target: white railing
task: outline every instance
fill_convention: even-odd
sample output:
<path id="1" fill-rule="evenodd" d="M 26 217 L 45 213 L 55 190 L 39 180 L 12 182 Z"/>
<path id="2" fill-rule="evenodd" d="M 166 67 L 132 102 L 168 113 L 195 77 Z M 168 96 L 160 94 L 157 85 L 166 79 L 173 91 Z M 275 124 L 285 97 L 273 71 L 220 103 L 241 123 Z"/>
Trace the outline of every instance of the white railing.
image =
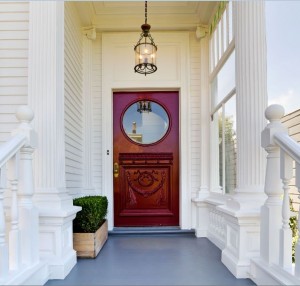
<path id="1" fill-rule="evenodd" d="M 265 186 L 265 191 L 267 198 L 261 212 L 261 234 L 260 259 L 255 262 L 263 271 L 255 271 L 258 277 L 253 277 L 256 284 L 268 284 L 277 283 L 285 285 L 299 285 L 300 281 L 300 240 L 296 245 L 296 251 L 295 264 L 292 263 L 292 232 L 289 225 L 290 215 L 289 182 L 293 177 L 293 165 L 295 162 L 296 172 L 295 172 L 296 186 L 300 192 L 300 145 L 289 136 L 287 131 L 280 121 L 284 114 L 284 110 L 282 106 L 278 105 L 271 105 L 266 109 L 265 116 L 270 122 L 262 132 L 262 147 L 268 152 Z M 298 229 L 300 229 L 299 219 L 298 221 Z"/>
<path id="2" fill-rule="evenodd" d="M 221 249 L 223 249 L 225 245 L 226 241 L 226 229 L 225 220 L 223 214 L 218 210 L 217 210 L 215 205 L 211 205 L 209 208 L 208 235 L 207 235 L 210 240 Z"/>
<path id="3" fill-rule="evenodd" d="M 32 199 L 34 191 L 33 185 L 32 162 L 32 154 L 36 145 L 36 135 L 30 124 L 33 118 L 33 111 L 24 105 L 17 110 L 16 116 L 20 123 L 17 129 L 12 132 L 11 139 L 7 142 L 0 146 L 0 284 L 4 285 L 14 281 L 18 281 L 18 276 L 36 265 L 39 261 L 38 232 L 38 213 L 33 204 Z M 9 204 L 5 204 L 4 194 L 8 194 Z"/>

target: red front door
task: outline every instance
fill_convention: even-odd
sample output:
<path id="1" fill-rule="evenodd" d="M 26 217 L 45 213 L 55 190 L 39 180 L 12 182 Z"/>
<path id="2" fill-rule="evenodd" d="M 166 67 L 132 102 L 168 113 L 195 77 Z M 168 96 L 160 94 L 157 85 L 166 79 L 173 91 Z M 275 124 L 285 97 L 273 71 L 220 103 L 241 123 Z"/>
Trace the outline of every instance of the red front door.
<path id="1" fill-rule="evenodd" d="M 113 125 L 114 151 L 113 157 L 114 167 L 114 226 L 179 226 L 179 119 L 178 92 L 167 92 L 115 92 L 113 98 L 114 121 Z"/>

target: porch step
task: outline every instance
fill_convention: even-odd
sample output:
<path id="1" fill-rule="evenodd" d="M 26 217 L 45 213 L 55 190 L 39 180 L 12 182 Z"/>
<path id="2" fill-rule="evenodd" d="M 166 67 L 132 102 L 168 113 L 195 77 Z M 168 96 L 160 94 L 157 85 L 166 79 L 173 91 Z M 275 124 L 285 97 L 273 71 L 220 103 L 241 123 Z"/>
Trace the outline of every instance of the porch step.
<path id="1" fill-rule="evenodd" d="M 109 236 L 126 236 L 147 235 L 152 236 L 150 235 L 157 236 L 188 236 L 195 237 L 195 230 L 183 230 L 178 227 L 116 227 L 112 229 L 114 230 L 108 232 Z"/>

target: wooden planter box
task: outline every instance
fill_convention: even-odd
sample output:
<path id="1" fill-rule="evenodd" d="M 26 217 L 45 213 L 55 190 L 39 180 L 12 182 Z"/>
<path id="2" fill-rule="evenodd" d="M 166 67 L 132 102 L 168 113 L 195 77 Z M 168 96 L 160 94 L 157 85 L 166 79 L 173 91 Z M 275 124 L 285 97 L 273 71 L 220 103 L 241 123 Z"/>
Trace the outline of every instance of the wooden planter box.
<path id="1" fill-rule="evenodd" d="M 95 258 L 105 243 L 108 237 L 108 228 L 107 219 L 98 230 L 94 233 L 73 233 L 73 246 L 75 250 L 76 252 L 77 250 L 77 257 L 88 258 Z"/>

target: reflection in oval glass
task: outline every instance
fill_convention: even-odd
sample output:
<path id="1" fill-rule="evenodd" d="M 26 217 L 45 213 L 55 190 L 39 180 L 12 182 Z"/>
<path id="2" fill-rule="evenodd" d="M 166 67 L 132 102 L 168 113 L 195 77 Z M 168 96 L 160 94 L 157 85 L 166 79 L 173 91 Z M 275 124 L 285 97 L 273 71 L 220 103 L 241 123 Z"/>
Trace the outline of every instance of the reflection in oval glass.
<path id="1" fill-rule="evenodd" d="M 137 111 L 138 106 L 139 106 L 138 102 L 133 103 L 125 112 L 122 120 L 123 128 L 127 136 L 133 141 L 142 144 L 152 144 L 162 139 L 167 132 L 169 127 L 169 118 L 167 113 L 163 107 L 157 103 L 150 101 L 151 105 L 151 111 Z"/>

